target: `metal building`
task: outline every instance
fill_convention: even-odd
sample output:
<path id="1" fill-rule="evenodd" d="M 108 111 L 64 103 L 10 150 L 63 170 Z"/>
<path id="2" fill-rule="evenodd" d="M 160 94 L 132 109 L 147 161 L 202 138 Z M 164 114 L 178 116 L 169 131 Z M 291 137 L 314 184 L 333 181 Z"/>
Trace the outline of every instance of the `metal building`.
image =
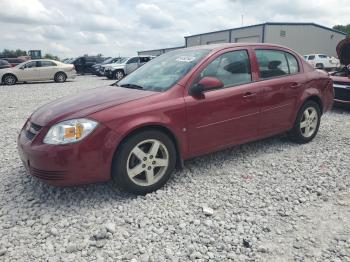
<path id="1" fill-rule="evenodd" d="M 290 48 L 300 53 L 301 55 L 315 53 L 320 53 L 333 56 L 337 56 L 336 51 L 336 47 L 339 42 L 346 37 L 346 33 L 313 23 L 275 23 L 269 22 L 266 23 L 218 31 L 205 33 L 189 36 L 185 36 L 185 47 L 218 43 L 226 43 L 230 42 L 234 43 L 243 42 L 255 42 L 279 44 Z M 169 51 L 184 47 L 177 47 L 173 48 L 160 49 L 145 51 L 139 51 L 138 55 L 159 55 Z"/>
<path id="2" fill-rule="evenodd" d="M 186 47 L 209 44 L 220 43 L 226 43 L 231 42 L 235 43 L 242 42 L 271 43 L 286 46 L 298 52 L 303 55 L 313 53 L 321 53 L 333 56 L 336 56 L 336 47 L 339 42 L 346 37 L 346 33 L 313 23 L 265 23 L 250 26 L 205 33 L 185 37 Z"/>
<path id="3" fill-rule="evenodd" d="M 184 46 L 178 46 L 180 47 L 176 47 L 168 48 L 158 49 L 142 51 L 138 51 L 138 54 L 139 56 L 144 55 L 154 56 L 158 56 L 167 52 L 182 48 L 186 47 Z"/>

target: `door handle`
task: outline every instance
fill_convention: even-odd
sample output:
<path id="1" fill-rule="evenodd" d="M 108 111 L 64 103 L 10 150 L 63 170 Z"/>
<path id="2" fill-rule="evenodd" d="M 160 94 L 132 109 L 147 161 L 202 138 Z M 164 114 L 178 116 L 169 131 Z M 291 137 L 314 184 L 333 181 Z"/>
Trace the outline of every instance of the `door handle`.
<path id="1" fill-rule="evenodd" d="M 256 96 L 256 93 L 250 92 L 248 92 L 244 94 L 243 97 L 244 99 L 248 99 L 253 98 Z"/>

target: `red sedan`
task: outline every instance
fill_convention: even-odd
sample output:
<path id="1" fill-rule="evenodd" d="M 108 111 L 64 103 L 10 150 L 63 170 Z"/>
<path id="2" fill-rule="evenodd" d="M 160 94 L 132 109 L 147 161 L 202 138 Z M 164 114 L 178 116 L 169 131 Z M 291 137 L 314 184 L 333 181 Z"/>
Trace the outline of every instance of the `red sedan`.
<path id="1" fill-rule="evenodd" d="M 317 134 L 322 114 L 331 108 L 334 96 L 332 81 L 326 73 L 314 69 L 292 50 L 280 46 L 264 44 L 221 44 L 182 49 L 159 56 L 112 86 L 94 89 L 75 96 L 59 99 L 36 110 L 26 122 L 18 138 L 18 146 L 20 157 L 30 174 L 51 184 L 63 186 L 106 181 L 112 178 L 118 186 L 133 193 L 142 194 L 156 190 L 165 184 L 176 166 L 182 167 L 183 160 L 236 145 L 286 132 L 292 140 L 298 143 L 306 143 L 312 140 Z"/>

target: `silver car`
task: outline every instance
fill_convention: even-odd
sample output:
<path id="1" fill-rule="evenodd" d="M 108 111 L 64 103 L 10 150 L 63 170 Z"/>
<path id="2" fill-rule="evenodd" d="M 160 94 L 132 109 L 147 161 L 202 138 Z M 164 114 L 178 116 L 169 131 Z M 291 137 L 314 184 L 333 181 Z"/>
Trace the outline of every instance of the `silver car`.
<path id="1" fill-rule="evenodd" d="M 5 69 L 0 69 L 0 79 L 2 84 L 9 85 L 13 85 L 19 82 L 42 81 L 48 80 L 52 80 L 56 82 L 64 82 L 68 79 L 74 79 L 76 76 L 76 72 L 73 64 L 65 64 L 61 62 L 53 60 L 45 59 L 39 59 L 37 60 L 32 60 L 24 62 L 14 67 Z"/>
<path id="2" fill-rule="evenodd" d="M 115 79 L 119 80 L 123 78 L 124 76 L 129 74 L 137 69 L 155 57 L 151 56 L 134 56 L 136 57 L 125 58 L 121 60 L 117 63 L 104 65 L 105 69 L 104 71 L 105 75 L 106 76 L 110 79 Z"/>

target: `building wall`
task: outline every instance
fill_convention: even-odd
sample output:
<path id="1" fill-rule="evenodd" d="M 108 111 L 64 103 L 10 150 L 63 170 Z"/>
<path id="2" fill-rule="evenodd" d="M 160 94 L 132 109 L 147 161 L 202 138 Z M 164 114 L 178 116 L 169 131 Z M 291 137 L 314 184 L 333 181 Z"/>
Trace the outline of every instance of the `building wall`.
<path id="1" fill-rule="evenodd" d="M 336 51 L 336 47 L 339 42 L 346 37 L 343 34 L 312 25 L 266 25 L 265 32 L 265 43 L 271 43 L 278 44 L 286 46 L 300 53 L 301 55 L 315 53 L 322 53 L 333 56 L 337 56 Z"/>
<path id="2" fill-rule="evenodd" d="M 238 29 L 234 29 L 230 31 L 231 35 L 231 42 L 235 43 L 236 42 L 262 42 L 263 34 L 263 26 L 261 25 L 257 26 Z"/>
<path id="3" fill-rule="evenodd" d="M 188 37 L 187 39 L 186 46 L 188 47 L 200 45 L 214 44 L 217 43 L 228 43 L 230 40 L 230 31 L 228 30 L 224 31 L 216 32 L 205 34 L 197 35 Z"/>
<path id="4" fill-rule="evenodd" d="M 168 48 L 152 50 L 140 51 L 138 51 L 138 54 L 139 56 L 144 55 L 154 56 L 158 56 L 167 52 L 168 52 L 182 48 L 184 48 L 184 46 L 180 47 L 178 47 Z"/>

